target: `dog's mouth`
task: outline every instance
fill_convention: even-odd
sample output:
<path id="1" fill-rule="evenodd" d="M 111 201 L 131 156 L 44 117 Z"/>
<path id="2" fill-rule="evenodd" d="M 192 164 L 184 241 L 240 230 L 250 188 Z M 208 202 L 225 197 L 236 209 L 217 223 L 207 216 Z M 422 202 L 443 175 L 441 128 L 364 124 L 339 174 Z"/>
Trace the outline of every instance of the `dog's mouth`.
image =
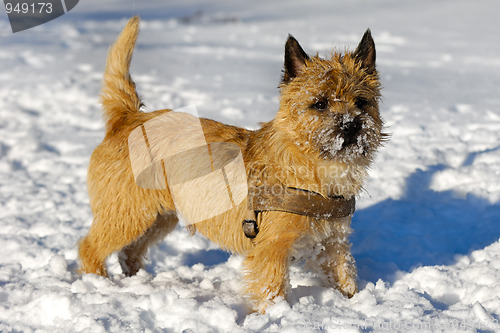
<path id="1" fill-rule="evenodd" d="M 381 136 L 380 131 L 375 125 L 374 121 L 369 117 L 357 116 L 353 116 L 349 114 L 344 114 L 336 117 L 331 125 L 320 130 L 316 136 L 316 140 L 319 147 L 320 153 L 323 158 L 337 160 L 344 162 L 350 162 L 362 158 L 366 158 L 374 152 L 379 145 Z"/>

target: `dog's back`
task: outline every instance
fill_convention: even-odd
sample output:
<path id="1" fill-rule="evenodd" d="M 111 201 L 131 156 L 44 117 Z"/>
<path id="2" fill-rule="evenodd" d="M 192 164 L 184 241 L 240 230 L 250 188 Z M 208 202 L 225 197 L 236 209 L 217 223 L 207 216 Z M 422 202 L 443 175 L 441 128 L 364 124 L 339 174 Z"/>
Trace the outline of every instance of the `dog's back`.
<path id="1" fill-rule="evenodd" d="M 133 52 L 139 31 L 139 17 L 134 17 L 128 23 L 109 51 L 105 70 L 101 97 L 106 128 L 106 135 L 103 141 L 92 154 L 89 165 L 87 183 L 91 208 L 94 216 L 94 221 L 88 234 L 80 243 L 80 258 L 82 262 L 82 272 L 106 275 L 105 259 L 114 252 L 119 251 L 119 258 L 123 271 L 128 275 L 134 275 L 142 265 L 142 260 L 149 245 L 161 239 L 175 227 L 178 222 L 175 206 L 167 183 L 163 189 L 146 189 L 136 185 L 129 154 L 128 139 L 133 130 L 153 119 L 172 110 L 160 110 L 152 112 L 144 112 L 140 110 L 142 103 L 129 72 Z M 245 252 L 252 245 L 241 230 L 241 224 L 229 222 L 243 219 L 239 217 L 246 208 L 246 200 L 241 206 L 226 213 L 227 217 L 218 221 L 210 219 L 189 228 L 193 232 L 197 230 L 227 249 L 238 252 Z M 244 129 L 201 118 L 200 122 L 207 142 L 229 142 L 235 144 L 244 151 L 251 132 Z M 229 233 L 238 236 L 227 238 L 221 238 L 220 229 L 236 229 Z M 215 192 L 212 202 L 218 200 Z"/>

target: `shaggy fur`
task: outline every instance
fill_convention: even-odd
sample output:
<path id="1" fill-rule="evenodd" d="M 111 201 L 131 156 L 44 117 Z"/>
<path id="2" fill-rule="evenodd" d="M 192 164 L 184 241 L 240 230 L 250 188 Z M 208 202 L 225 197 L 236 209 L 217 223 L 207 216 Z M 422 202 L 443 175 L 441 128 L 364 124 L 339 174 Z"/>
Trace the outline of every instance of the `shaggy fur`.
<path id="1" fill-rule="evenodd" d="M 380 84 L 375 66 L 375 45 L 368 29 L 355 52 L 334 53 L 327 59 L 307 55 L 293 37 L 289 36 L 285 49 L 285 70 L 280 89 L 280 107 L 274 120 L 264 124 L 260 130 L 252 131 L 201 118 L 201 123 L 207 142 L 227 142 L 235 144 L 241 149 L 249 186 L 275 184 L 317 192 L 324 196 L 343 196 L 347 198 L 357 195 L 360 191 L 375 152 L 383 140 L 382 123 L 378 109 Z M 106 123 L 106 136 L 91 156 L 88 174 L 88 189 L 94 221 L 87 235 L 81 240 L 79 252 L 83 272 L 107 275 L 105 260 L 111 253 L 118 252 L 119 261 L 125 275 L 134 275 L 143 265 L 143 259 L 149 246 L 160 240 L 177 226 L 178 220 L 170 189 L 144 189 L 136 184 L 129 155 L 128 137 L 135 128 L 158 116 L 166 114 L 170 110 L 163 110 L 147 113 L 139 111 L 142 104 L 129 73 L 129 67 L 139 28 L 139 18 L 133 17 L 109 51 L 104 78 L 102 101 Z M 292 259 L 304 257 L 310 268 L 318 273 L 326 285 L 336 288 L 349 298 L 357 291 L 355 262 L 350 252 L 350 218 L 323 220 L 276 211 L 264 212 L 258 215 L 259 234 L 253 239 L 246 238 L 242 230 L 242 222 L 248 215 L 247 201 L 220 215 L 189 226 L 190 231 L 201 233 L 227 250 L 245 256 L 244 271 L 245 292 L 254 307 L 261 312 L 277 297 L 286 295 L 288 284 L 288 270 Z M 211 200 L 215 202 L 222 193 L 211 193 Z M 178 172 L 189 169 L 191 165 L 184 165 Z"/>

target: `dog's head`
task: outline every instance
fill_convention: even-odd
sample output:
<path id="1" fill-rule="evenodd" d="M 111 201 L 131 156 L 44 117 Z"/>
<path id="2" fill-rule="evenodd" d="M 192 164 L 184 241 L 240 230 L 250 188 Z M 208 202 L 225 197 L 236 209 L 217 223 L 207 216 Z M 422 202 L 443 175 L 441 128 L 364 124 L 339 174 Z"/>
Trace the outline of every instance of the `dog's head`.
<path id="1" fill-rule="evenodd" d="M 366 165 L 370 163 L 374 153 L 380 145 L 384 137 L 382 130 L 383 124 L 379 114 L 380 84 L 378 73 L 375 66 L 376 55 L 374 42 L 368 29 L 354 52 L 334 53 L 327 59 L 321 59 L 318 55 L 311 57 L 306 54 L 295 38 L 289 36 L 285 48 L 285 64 L 281 92 L 280 108 L 274 123 L 281 131 L 285 131 L 298 146 L 308 154 L 314 151 L 321 159 L 349 164 Z"/>

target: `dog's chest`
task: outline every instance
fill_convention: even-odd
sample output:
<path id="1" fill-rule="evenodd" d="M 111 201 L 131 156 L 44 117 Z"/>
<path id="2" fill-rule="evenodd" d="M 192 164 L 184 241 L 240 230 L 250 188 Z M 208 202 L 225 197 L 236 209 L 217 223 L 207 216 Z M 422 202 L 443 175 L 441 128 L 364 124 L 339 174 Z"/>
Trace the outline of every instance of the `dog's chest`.
<path id="1" fill-rule="evenodd" d="M 345 197 L 349 197 L 357 195 L 361 185 L 366 177 L 367 172 L 364 168 L 356 165 L 341 165 L 333 163 L 323 163 L 316 166 L 316 175 L 321 185 L 322 193 L 328 195 L 336 196 L 341 195 Z"/>

